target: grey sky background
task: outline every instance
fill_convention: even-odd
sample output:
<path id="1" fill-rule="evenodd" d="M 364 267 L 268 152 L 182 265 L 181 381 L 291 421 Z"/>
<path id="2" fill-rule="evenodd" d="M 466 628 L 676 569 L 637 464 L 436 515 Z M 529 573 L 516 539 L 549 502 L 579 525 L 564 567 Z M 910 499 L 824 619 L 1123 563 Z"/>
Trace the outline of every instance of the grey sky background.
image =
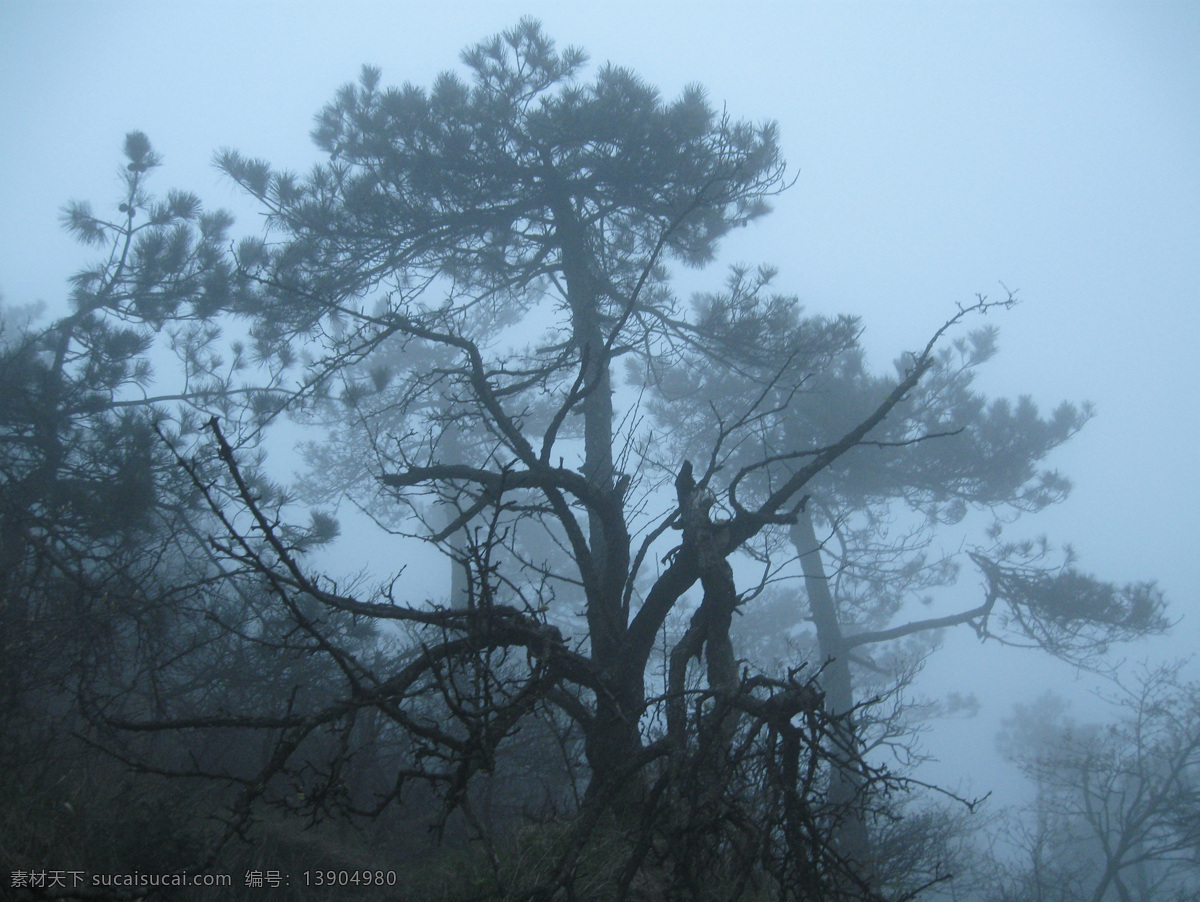
<path id="1" fill-rule="evenodd" d="M 1001 352 L 980 378 L 993 395 L 1030 394 L 1046 409 L 1065 399 L 1095 401 L 1099 416 L 1052 460 L 1077 483 L 1068 503 L 1021 524 L 1021 532 L 1074 543 L 1084 568 L 1116 581 L 1158 578 L 1181 621 L 1171 639 L 1123 649 L 1130 660 L 1192 653 L 1200 643 L 1200 402 L 1200 4 L 782 3 L 454 3 L 81 2 L 0 0 L 0 291 L 11 306 L 40 300 L 62 310 L 66 278 L 89 257 L 60 230 L 57 211 L 71 198 L 115 203 L 123 135 L 144 130 L 165 160 L 150 187 L 194 189 L 210 207 L 230 206 L 244 229 L 256 229 L 255 213 L 211 167 L 212 153 L 224 145 L 302 171 L 318 158 L 307 136 L 315 113 L 366 63 L 382 66 L 384 82 L 428 85 L 440 70 L 457 67 L 460 49 L 533 14 L 556 40 L 633 69 L 669 97 L 696 81 L 735 117 L 779 120 L 785 152 L 799 179 L 769 217 L 727 242 L 721 263 L 686 280 L 696 288 L 720 284 L 727 262 L 777 264 L 777 288 L 798 294 L 812 312 L 861 314 L 876 368 L 923 342 L 963 302 L 1017 288 L 1024 303 L 991 321 L 1000 327 Z M 927 744 L 945 760 L 931 775 L 955 781 L 987 749 L 1007 703 L 1075 677 L 1032 653 L 979 645 L 971 635 L 958 635 L 930 663 L 923 686 L 977 693 L 986 706 L 979 720 L 940 727 Z M 969 576 L 960 589 L 975 604 L 977 587 Z M 973 789 L 989 788 L 988 774 L 974 774 Z"/>

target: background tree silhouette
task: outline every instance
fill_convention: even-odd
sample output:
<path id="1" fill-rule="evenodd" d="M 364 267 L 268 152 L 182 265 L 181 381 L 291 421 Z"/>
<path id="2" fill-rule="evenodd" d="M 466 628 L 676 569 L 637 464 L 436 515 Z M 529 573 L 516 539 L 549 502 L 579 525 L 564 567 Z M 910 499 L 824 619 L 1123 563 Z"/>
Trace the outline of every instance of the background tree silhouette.
<path id="1" fill-rule="evenodd" d="M 1158 898 L 1186 900 L 1200 895 L 1195 865 L 1200 833 L 1200 722 L 1197 709 L 1198 687 L 1181 678 L 1182 661 L 1156 667 L 1144 666 L 1132 677 L 1113 678 L 1103 695 L 1119 718 L 1109 723 L 1077 723 L 1067 712 L 1069 706 L 1052 692 L 1030 705 L 1016 705 L 999 739 L 1001 751 L 1037 785 L 1032 819 L 1016 839 L 1025 866 L 996 881 L 995 899 L 1025 898 L 1038 893 L 1054 898 L 1085 900 Z"/>

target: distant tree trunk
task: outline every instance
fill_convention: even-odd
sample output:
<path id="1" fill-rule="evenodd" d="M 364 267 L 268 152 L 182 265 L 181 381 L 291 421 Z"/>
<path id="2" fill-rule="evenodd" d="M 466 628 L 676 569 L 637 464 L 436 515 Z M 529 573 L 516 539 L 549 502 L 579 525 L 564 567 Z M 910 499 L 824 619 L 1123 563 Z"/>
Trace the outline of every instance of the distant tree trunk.
<path id="1" fill-rule="evenodd" d="M 450 584 L 447 599 L 448 607 L 453 610 L 464 610 L 468 608 L 469 592 L 467 569 L 461 560 L 466 551 L 464 543 L 458 540 L 456 536 L 452 536 L 447 540 L 450 544 L 449 567 Z M 447 528 L 459 516 L 457 509 L 449 503 L 438 503 L 441 510 L 441 528 Z"/>
<path id="2" fill-rule="evenodd" d="M 835 812 L 834 841 L 839 853 L 862 866 L 870 859 L 859 764 L 860 745 L 853 716 L 854 700 L 848 657 L 835 604 L 829 586 L 811 516 L 808 512 L 803 512 L 791 531 L 791 538 L 800 556 L 805 586 L 816 631 L 823 668 L 821 678 L 827 709 L 831 715 L 840 716 L 838 735 L 840 749 L 835 750 L 833 756 L 841 765 L 832 773 L 829 802 Z"/>
<path id="3" fill-rule="evenodd" d="M 465 610 L 468 606 L 469 596 L 468 573 L 462 561 L 468 550 L 466 531 L 470 523 L 463 525 L 462 529 L 446 538 L 450 548 L 449 562 L 450 566 L 450 586 L 447 600 L 449 608 L 456 610 Z M 459 427 L 451 422 L 444 429 L 440 442 L 446 460 L 460 462 L 465 460 Z M 458 506 L 447 500 L 436 503 L 441 516 L 436 521 L 440 529 L 446 529 L 458 519 L 462 513 Z"/>

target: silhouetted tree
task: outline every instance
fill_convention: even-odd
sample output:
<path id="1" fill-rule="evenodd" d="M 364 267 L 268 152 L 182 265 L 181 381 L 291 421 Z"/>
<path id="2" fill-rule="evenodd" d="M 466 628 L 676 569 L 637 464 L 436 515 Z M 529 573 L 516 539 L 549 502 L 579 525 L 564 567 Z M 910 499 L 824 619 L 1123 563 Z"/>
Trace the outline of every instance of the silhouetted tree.
<path id="1" fill-rule="evenodd" d="M 974 331 L 928 358 L 928 371 L 860 445 L 834 461 L 804 486 L 808 502 L 788 530 L 763 534 L 757 555 L 766 568 L 784 575 L 799 561 L 803 589 L 791 603 L 776 590 L 777 605 L 784 608 L 769 629 L 776 637 L 803 622 L 810 622 L 827 705 L 852 732 L 850 746 L 874 741 L 865 725 L 855 726 L 855 677 L 870 689 L 912 667 L 912 656 L 933 650 L 943 629 L 969 624 L 982 639 L 1039 647 L 1079 664 L 1096 660 L 1111 643 L 1166 629 L 1162 595 L 1151 583 L 1117 587 L 1077 571 L 1070 555 L 1053 562 L 1046 542 L 1008 542 L 1000 538 L 1007 521 L 1064 499 L 1071 485 L 1059 472 L 1041 468 L 1046 455 L 1077 432 L 1091 415 L 1090 407 L 1063 403 L 1046 419 L 1029 398 L 989 400 L 972 387 L 975 370 L 995 353 L 995 328 Z M 907 373 L 910 362 L 899 360 L 894 377 L 870 373 L 856 339 L 862 326 L 848 317 L 833 323 L 805 316 L 796 298 L 770 292 L 773 270 L 735 269 L 725 291 L 697 297 L 697 329 L 705 341 L 682 351 L 674 367 L 657 362 L 642 373 L 656 395 L 650 406 L 683 453 L 698 455 L 715 446 L 708 472 L 738 470 L 741 497 L 762 499 L 806 462 L 809 448 L 828 445 L 867 416 Z M 896 622 L 918 600 L 931 603 L 927 592 L 957 583 L 960 567 L 954 556 L 932 551 L 947 531 L 975 509 L 992 518 L 984 542 L 963 549 L 984 575 L 984 596 L 947 614 Z M 859 816 L 843 822 L 843 846 L 865 861 L 868 803 L 860 798 Z M 833 788 L 846 803 L 860 796 L 851 762 Z M 840 330 L 841 343 L 814 346 L 813 337 L 831 326 Z M 759 412 L 750 422 L 730 425 L 730 411 L 754 407 Z M 827 356 L 814 367 L 813 352 Z"/>
<path id="2" fill-rule="evenodd" d="M 232 662 L 213 657 L 214 639 L 252 619 L 263 637 L 270 634 L 222 569 L 206 538 L 223 527 L 162 439 L 187 437 L 205 416 L 234 414 L 246 399 L 271 392 L 235 382 L 240 367 L 218 360 L 214 317 L 228 310 L 235 270 L 226 259 L 227 215 L 203 213 L 196 197 L 176 191 L 160 201 L 147 191 L 146 180 L 159 162 L 144 134 L 134 132 L 125 139 L 124 189 L 113 218 L 95 214 L 87 204 L 71 204 L 63 213 L 68 230 L 104 256 L 72 277 L 69 313 L 50 321 L 19 311 L 3 311 L 0 347 L 0 634 L 4 640 L 0 664 L 0 778 L 7 809 L 0 825 L 8 865 L 39 864 L 25 856 L 52 850 L 102 872 L 143 862 L 149 869 L 180 867 L 182 829 L 167 821 L 191 816 L 159 792 L 163 818 L 138 859 L 106 858 L 149 826 L 129 822 L 128 797 L 158 791 L 110 779 L 119 766 L 95 753 L 96 727 L 118 714 L 141 717 L 218 698 L 233 707 L 257 704 L 263 693 L 265 661 L 242 659 L 240 672 L 226 682 L 221 671 Z M 104 738 L 111 752 L 136 757 L 143 769 L 188 756 L 230 760 L 227 747 L 190 739 L 162 742 L 117 741 L 110 729 Z M 181 362 L 180 371 L 155 374 L 150 361 L 157 341 L 160 366 L 174 348 Z M 260 505 L 283 498 L 278 488 L 255 476 Z M 301 545 L 333 537 L 314 529 L 290 533 Z M 277 658 L 269 662 L 271 676 L 281 675 Z M 301 680 L 316 681 L 311 667 Z"/>
<path id="3" fill-rule="evenodd" d="M 601 873 L 619 897 L 736 898 L 764 890 L 781 899 L 879 898 L 883 880 L 903 899 L 947 875 L 935 866 L 913 881 L 865 872 L 860 848 L 832 841 L 866 798 L 877 806 L 904 781 L 861 755 L 851 702 L 827 699 L 801 661 L 771 675 L 738 659 L 732 618 L 776 576 L 779 539 L 850 498 L 870 512 L 898 494 L 945 512 L 959 495 L 975 501 L 1058 490 L 1026 474 L 1034 461 L 1076 429 L 1082 416 L 1067 408 L 1054 422 L 1023 416 L 1036 431 L 1013 451 L 1013 478 L 982 476 L 970 456 L 993 447 L 981 439 L 939 458 L 917 450 L 980 422 L 1015 441 L 999 407 L 984 415 L 938 344 L 967 317 L 1012 303 L 981 300 L 957 310 L 888 379 L 869 377 L 861 365 L 855 320 L 810 318 L 736 274 L 729 293 L 684 303 L 671 293 L 671 267 L 707 264 L 727 231 L 758 219 L 787 181 L 774 124 L 751 125 L 716 113 L 695 85 L 669 103 L 629 71 L 608 64 L 584 82 L 580 50 L 557 51 L 532 20 L 463 52 L 470 82 L 446 72 L 431 87 L 381 88 L 379 71 L 368 67 L 319 114 L 313 136 L 328 158 L 303 178 L 226 150 L 217 163 L 266 208 L 267 233 L 229 245 L 227 219 L 179 193 L 156 205 L 142 196 L 140 176 L 156 162 L 144 136 L 131 135 L 126 222 L 110 225 L 77 205 L 67 215 L 77 234 L 115 241 L 109 261 L 76 280 L 83 309 L 172 330 L 183 385 L 137 403 L 169 444 L 189 506 L 195 559 L 157 597 L 187 600 L 188 626 L 171 630 L 164 650 L 84 701 L 115 754 L 148 768 L 120 736 L 203 736 L 203 752 L 155 758 L 154 772 L 223 781 L 228 788 L 227 835 L 246 832 L 267 805 L 308 816 L 379 816 L 417 792 L 438 795 L 437 830 L 459 825 L 486 841 L 496 893 L 550 899 Z M 252 452 L 264 429 L 282 413 L 332 431 L 310 447 L 312 492 L 351 499 L 396 534 L 430 544 L 454 562 L 459 580 L 448 599 L 410 599 L 395 579 L 379 587 L 324 576 L 305 552 L 337 534 L 334 519 L 318 511 L 299 527 L 291 497 L 264 477 Z M 582 800 L 541 872 L 514 875 L 497 853 L 477 786 L 513 764 L 504 755 L 535 727 L 560 746 L 564 775 L 548 797 L 582 786 Z M 999 598 L 1054 593 L 1041 574 L 989 559 L 985 618 Z M 825 692 L 849 692 L 837 639 Z M 733 564 L 746 558 L 766 563 L 764 578 L 746 581 Z M 837 408 L 820 405 L 809 384 L 838 387 Z M 1071 615 L 1051 614 L 1040 627 L 1070 635 Z M 247 685 L 238 671 L 275 669 L 266 685 Z M 839 637 L 837 613 L 811 609 Z M 599 863 L 593 852 L 615 835 L 615 850 Z M 1085 580 L 1094 607 L 1109 596 Z M 902 576 L 906 588 L 924 579 L 918 567 Z M 870 453 L 883 465 L 851 470 Z M 220 328 L 235 335 L 221 354 Z"/>
<path id="4" fill-rule="evenodd" d="M 1200 686 L 1181 680 L 1179 663 L 1154 668 L 1146 667 L 1132 680 L 1114 678 L 1107 699 L 1121 715 L 1110 724 L 1074 723 L 1061 700 L 1049 695 L 1030 705 L 1018 705 L 1001 736 L 1001 751 L 1034 781 L 1037 789 L 1031 825 L 1024 831 L 1021 851 L 1029 857 L 1029 867 L 1009 880 L 1006 898 L 1060 897 L 1066 900 L 1200 899 Z"/>

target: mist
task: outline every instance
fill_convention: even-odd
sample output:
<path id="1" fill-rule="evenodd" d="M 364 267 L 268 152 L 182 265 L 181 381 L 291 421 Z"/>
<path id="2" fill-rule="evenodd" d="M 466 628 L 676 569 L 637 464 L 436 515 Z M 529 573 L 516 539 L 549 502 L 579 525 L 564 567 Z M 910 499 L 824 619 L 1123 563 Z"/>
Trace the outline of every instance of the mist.
<path id="1" fill-rule="evenodd" d="M 0 202 L 9 215 L 0 249 L 5 621 L 5 885 L 20 899 L 65 887 L 102 899 L 123 884 L 159 898 L 341 898 L 352 873 L 359 898 L 1117 899 L 1198 897 L 1200 737 L 1194 456 L 1200 325 L 1199 15 L 1182 4 L 1051 7 L 938 4 L 677 5 L 347 4 L 46 4 L 5 7 Z"/>

